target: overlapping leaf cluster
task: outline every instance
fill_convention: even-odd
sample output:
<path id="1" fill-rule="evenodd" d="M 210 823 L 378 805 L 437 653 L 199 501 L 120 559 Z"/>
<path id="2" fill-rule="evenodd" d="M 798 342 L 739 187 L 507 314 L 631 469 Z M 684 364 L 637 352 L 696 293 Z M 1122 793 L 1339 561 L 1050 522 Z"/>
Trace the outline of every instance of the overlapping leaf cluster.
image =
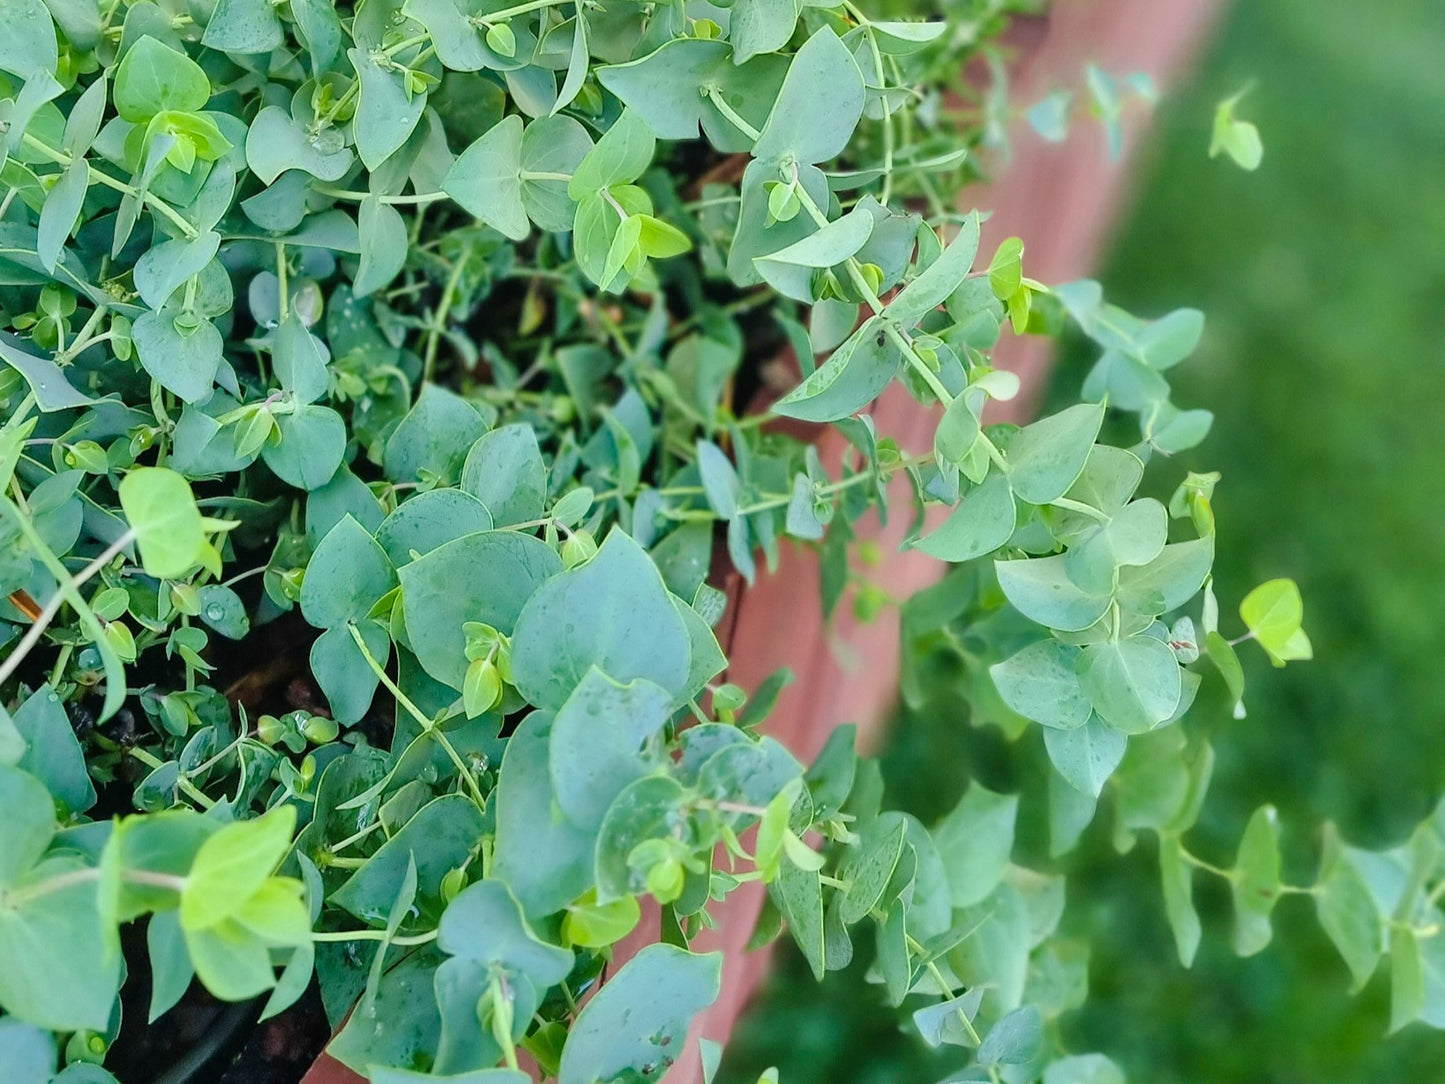
<path id="1" fill-rule="evenodd" d="M 861 931 L 872 929 L 878 979 L 930 1042 L 976 1047 L 976 1073 L 1008 1081 L 1109 1079 L 1105 1058 L 1064 1058 L 1043 1023 L 1078 1002 L 1084 962 L 1052 934 L 1063 905 L 1063 880 L 1010 865 L 1014 801 L 977 788 L 934 829 L 881 808 L 878 776 L 841 729 L 811 769 L 759 732 L 782 678 L 750 693 L 718 681 L 728 665 L 714 632 L 726 599 L 710 581 L 715 535 L 747 578 L 789 538 L 822 547 L 825 606 L 850 594 L 865 617 L 883 602 L 850 565 L 851 524 L 886 507 L 889 478 L 907 476 L 921 513 L 909 543 L 950 562 L 996 558 L 991 574 L 1031 633 L 992 673 L 1008 706 L 1044 725 L 1076 828 L 1121 760 L 1179 736 L 1202 650 L 1189 617 L 1166 621 L 1205 587 L 1214 550 L 1209 478 L 1190 478 L 1169 505 L 1137 495 L 1147 458 L 1197 443 L 1209 416 L 1171 405 L 1163 373 L 1193 350 L 1201 320 L 1187 310 L 1147 324 L 1105 306 L 1090 283 L 1052 290 L 1025 276 L 1023 243 L 1010 238 L 977 270 L 980 217 L 950 210 L 951 184 L 998 121 L 995 97 L 972 129 L 954 128 L 944 96 L 1000 5 L 967 3 L 937 22 L 873 19 L 851 3 L 597 4 L 567 0 L 369 0 L 352 11 L 318 0 L 159 4 L 146 0 L 0 0 L 0 321 L 0 514 L 0 682 L 0 806 L 13 824 L 0 843 L 0 1052 L 25 1080 L 69 1075 L 90 1080 L 124 1026 L 119 925 L 146 916 L 154 1020 L 197 979 L 214 994 L 283 1011 L 316 979 L 337 1033 L 330 1053 L 380 1084 L 433 1075 L 520 1081 L 519 1049 L 564 1083 L 658 1079 L 678 1056 L 689 1019 L 717 995 L 720 959 L 688 950 L 713 904 L 751 879 L 770 884 L 762 941 L 786 925 L 818 973 L 847 964 Z M 1000 334 L 1053 330 L 1069 315 L 1106 350 L 1080 404 L 1023 428 L 985 423 L 985 407 L 1019 388 L 987 358 Z M 317 699 L 299 705 L 264 680 L 250 718 L 223 677 L 225 641 L 305 626 Z M 786 343 L 803 370 L 771 413 L 840 427 L 852 449 L 840 466 L 745 408 Z M 865 411 L 892 384 L 941 409 L 932 445 L 906 456 Z M 1274 588 L 1243 615 L 1275 659 L 1307 656 L 1295 597 Z M 662 908 L 659 940 L 593 989 L 648 896 Z M 1143 440 L 1130 450 L 1097 443 L 1108 407 L 1138 413 Z M 1240 668 L 1205 599 L 1204 650 L 1234 684 Z"/>

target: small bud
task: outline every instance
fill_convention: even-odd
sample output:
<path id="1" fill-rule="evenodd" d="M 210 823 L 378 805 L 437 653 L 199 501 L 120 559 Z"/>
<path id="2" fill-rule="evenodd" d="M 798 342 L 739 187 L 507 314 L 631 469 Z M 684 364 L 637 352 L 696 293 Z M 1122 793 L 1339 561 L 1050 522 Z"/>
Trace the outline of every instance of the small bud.
<path id="1" fill-rule="evenodd" d="M 562 545 L 561 555 L 564 568 L 570 569 L 588 560 L 597 552 L 598 548 L 596 541 L 590 532 L 584 529 L 580 529 L 573 532 Z"/>

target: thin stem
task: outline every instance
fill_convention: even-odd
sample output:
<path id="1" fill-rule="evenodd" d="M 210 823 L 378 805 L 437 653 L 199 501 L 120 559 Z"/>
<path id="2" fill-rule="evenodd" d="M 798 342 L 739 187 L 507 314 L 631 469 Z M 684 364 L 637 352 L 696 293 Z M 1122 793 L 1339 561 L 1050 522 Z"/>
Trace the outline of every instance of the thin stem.
<path id="1" fill-rule="evenodd" d="M 953 396 L 914 348 L 910 338 L 892 322 L 885 319 L 882 323 L 884 332 L 900 350 L 909 363 L 942 404 L 946 405 L 952 402 Z M 856 258 L 850 256 L 845 262 L 845 268 L 850 279 L 877 316 L 883 316 L 885 307 L 862 273 L 862 269 Z M 796 164 L 793 168 L 794 187 L 802 205 L 820 228 L 829 224 L 827 217 L 801 184 L 797 183 Z"/>
<path id="2" fill-rule="evenodd" d="M 369 667 L 398 703 L 415 719 L 425 732 L 432 733 L 442 747 L 472 793 L 474 799 L 479 807 L 485 807 L 485 802 L 477 783 L 461 757 L 444 733 L 438 728 L 434 719 L 425 715 L 391 678 L 369 649 L 357 625 L 350 623 L 348 629 Z"/>
<path id="3" fill-rule="evenodd" d="M 425 944 L 437 939 L 438 931 L 432 930 L 421 934 L 400 936 L 388 938 L 386 931 L 368 929 L 355 931 L 313 932 L 312 937 L 313 942 L 341 942 L 370 940 L 377 941 L 389 941 L 390 945 L 403 946 L 411 946 Z"/>
<path id="4" fill-rule="evenodd" d="M 490 26 L 500 22 L 506 21 L 515 16 L 550 7 L 572 2 L 574 0 L 530 0 L 524 3 L 492 13 L 476 16 L 473 21 L 482 25 Z"/>
<path id="5" fill-rule="evenodd" d="M 706 90 L 707 97 L 723 116 L 755 144 L 760 137 L 761 133 L 731 107 L 726 102 L 719 88 L 715 86 L 708 86 Z"/>
<path id="6" fill-rule="evenodd" d="M 187 239 L 193 240 L 199 236 L 199 231 L 176 210 L 163 200 L 147 191 L 143 193 L 132 185 L 109 176 L 87 162 L 89 180 L 94 181 L 142 201 L 152 209 L 172 222 Z M 27 132 L 22 137 L 22 141 L 57 164 L 68 167 L 76 160 L 72 155 L 52 147 Z"/>
<path id="7" fill-rule="evenodd" d="M 278 282 L 279 308 L 278 306 L 279 323 L 285 324 L 289 317 L 289 270 L 284 243 L 278 241 L 275 246 L 276 250 L 276 271 Z"/>
<path id="8" fill-rule="evenodd" d="M 205 794 L 183 775 L 178 774 L 176 787 L 207 811 L 214 807 L 216 802 Z M 139 746 L 125 747 L 126 754 L 155 770 L 164 766 L 164 762 Z"/>
<path id="9" fill-rule="evenodd" d="M 46 629 L 67 599 L 68 591 L 58 588 L 47 602 L 20 642 L 0 667 L 0 685 L 4 684 L 42 637 Z M 133 530 L 126 532 L 74 577 L 66 577 L 72 589 L 77 589 L 103 568 L 134 540 L 135 534 Z"/>
<path id="10" fill-rule="evenodd" d="M 1083 502 L 1064 497 L 1060 497 L 1051 502 L 1055 507 L 1085 515 L 1101 523 L 1108 523 L 1112 520 L 1107 514 Z"/>
<path id="11" fill-rule="evenodd" d="M 452 269 L 427 334 L 424 359 L 423 383 L 431 379 L 434 369 L 440 334 L 445 328 L 445 322 L 455 298 L 456 291 L 470 254 L 470 250 L 464 250 Z"/>
<path id="12" fill-rule="evenodd" d="M 313 189 L 320 194 L 336 199 L 358 201 L 374 198 L 380 203 L 397 206 L 408 205 L 424 205 L 451 198 L 447 193 L 439 191 L 419 194 L 386 196 L 364 191 L 332 188 L 325 186 L 317 186 Z"/>
<path id="13" fill-rule="evenodd" d="M 1179 846 L 1181 856 L 1186 863 L 1207 872 L 1233 883 L 1239 879 L 1240 875 L 1237 871 L 1222 868 L 1209 863 L 1199 858 L 1184 848 L 1181 842 Z"/>

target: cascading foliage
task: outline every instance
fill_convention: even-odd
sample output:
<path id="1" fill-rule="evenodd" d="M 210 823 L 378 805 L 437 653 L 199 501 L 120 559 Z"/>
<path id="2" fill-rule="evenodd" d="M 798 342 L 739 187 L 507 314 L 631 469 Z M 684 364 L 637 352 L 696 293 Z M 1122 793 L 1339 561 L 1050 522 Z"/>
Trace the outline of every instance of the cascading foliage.
<path id="1" fill-rule="evenodd" d="M 519 1049 L 563 1083 L 657 1080 L 680 1054 L 689 1019 L 716 996 L 722 960 L 687 949 L 717 901 L 752 879 L 770 886 L 759 942 L 787 927 L 820 977 L 872 941 L 877 981 L 929 1042 L 973 1049 L 972 1078 L 1059 1084 L 1116 1079 L 1103 1055 L 1066 1056 L 1048 1023 L 1082 998 L 1087 955 L 1053 935 L 1064 903 L 1063 878 L 1009 864 L 1016 800 L 975 787 L 938 826 L 882 810 L 880 778 L 843 726 L 810 769 L 759 731 L 785 676 L 749 693 L 718 681 L 728 664 L 713 631 L 726 600 L 709 580 L 715 539 L 747 577 L 787 539 L 821 548 L 826 608 L 848 596 L 865 616 L 887 603 L 849 557 L 853 523 L 887 511 L 890 478 L 906 476 L 920 513 L 908 543 L 963 568 L 903 609 L 911 638 L 962 622 L 1011 720 L 1041 723 L 1050 758 L 1057 849 L 1071 847 L 1112 775 L 1123 827 L 1159 831 L 1168 911 L 1187 959 L 1198 937 L 1181 837 L 1203 798 L 1210 756 L 1179 724 L 1211 659 L 1239 698 L 1241 671 L 1210 591 L 1213 477 L 1190 476 L 1168 504 L 1138 494 L 1148 459 L 1200 441 L 1210 417 L 1170 404 L 1165 372 L 1195 348 L 1203 320 L 1189 309 L 1146 323 L 1106 305 L 1090 282 L 1051 289 L 1025 276 L 1017 238 L 979 263 L 980 219 L 950 202 L 1007 115 L 1001 94 L 973 95 L 959 72 L 1001 24 L 1001 3 L 959 3 L 928 23 L 839 3 L 378 0 L 343 9 L 322 0 L 0 0 L 0 595 L 0 962 L 0 1061 L 13 1081 L 88 1080 L 148 1011 L 122 992 L 127 970 L 150 968 L 152 1022 L 198 981 L 214 995 L 282 1012 L 318 980 L 339 1059 L 379 1084 L 437 1076 L 520 1082 Z M 1439 836 L 1428 829 L 1398 893 L 1368 857 L 1329 841 L 1318 896 L 1322 919 L 1362 983 L 1388 939 L 1408 1017 L 1445 1024 L 1431 976 Z M 983 422 L 986 405 L 1019 389 L 987 356 L 1001 332 L 1053 331 L 1068 318 L 1104 348 L 1080 403 L 1023 428 Z M 1261 813 L 1233 870 L 1245 952 L 1264 946 L 1279 876 L 1273 817 Z M 1309 656 L 1297 591 L 1276 580 L 1245 600 L 1245 631 L 1279 661 Z M 893 383 L 940 409 L 936 434 L 910 454 L 875 429 L 866 408 Z M 852 446 L 842 465 L 768 426 L 771 415 L 837 425 Z M 661 905 L 659 941 L 609 973 L 610 947 L 637 926 L 644 896 Z M 1129 449 L 1098 443 L 1108 410 L 1137 414 L 1141 441 Z M 1093 110 L 1113 125 L 1125 86 L 1092 71 Z M 124 957 L 117 930 L 144 917 L 147 954 Z M 786 392 L 765 413 L 745 409 L 767 387 Z M 802 370 L 778 386 L 786 347 Z"/>

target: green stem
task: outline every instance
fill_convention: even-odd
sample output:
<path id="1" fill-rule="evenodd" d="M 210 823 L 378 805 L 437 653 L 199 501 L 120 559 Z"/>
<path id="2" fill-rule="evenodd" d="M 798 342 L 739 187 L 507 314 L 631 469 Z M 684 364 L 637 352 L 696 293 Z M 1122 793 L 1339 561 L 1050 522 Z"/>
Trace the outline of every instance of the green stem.
<path id="1" fill-rule="evenodd" d="M 355 201 L 363 201 L 370 198 L 376 198 L 381 204 L 396 205 L 423 205 L 451 198 L 443 191 L 406 195 L 386 196 L 359 190 L 336 189 L 325 186 L 315 186 L 314 190 L 320 194 L 336 199 Z"/>
<path id="2" fill-rule="evenodd" d="M 1056 507 L 1084 515 L 1101 523 L 1108 523 L 1112 520 L 1107 514 L 1085 503 L 1068 498 L 1060 497 L 1051 502 Z"/>
<path id="3" fill-rule="evenodd" d="M 204 809 L 209 810 L 215 806 L 216 802 L 197 788 L 191 781 L 184 776 L 178 774 L 177 781 L 178 788 Z M 126 754 L 155 770 L 164 766 L 164 762 L 139 746 L 132 746 L 125 749 Z"/>
<path id="4" fill-rule="evenodd" d="M 189 239 L 193 240 L 199 236 L 199 230 L 166 202 L 148 192 L 143 193 L 132 185 L 109 176 L 87 162 L 89 181 L 96 182 L 139 200 L 150 206 L 153 211 L 167 218 Z M 22 141 L 57 164 L 68 167 L 76 160 L 72 155 L 52 147 L 27 132 L 22 137 Z"/>
<path id="5" fill-rule="evenodd" d="M 105 637 L 103 627 L 77 590 L 126 548 L 135 538 L 134 531 L 127 531 L 75 576 L 71 577 L 63 564 L 53 555 L 25 516 L 7 499 L 3 505 L 57 579 L 59 586 L 8 658 L 0 666 L 0 685 L 4 684 L 38 642 L 64 603 L 69 601 L 97 643 Z M 47 557 L 55 561 L 55 567 L 51 567 Z"/>
<path id="6" fill-rule="evenodd" d="M 349 622 L 348 627 L 353 639 L 369 667 L 402 708 L 408 712 L 424 731 L 433 734 L 461 776 L 479 807 L 484 808 L 486 804 L 475 779 L 455 748 L 437 725 L 435 720 L 424 714 L 390 677 L 368 647 L 356 624 Z"/>
<path id="7" fill-rule="evenodd" d="M 356 931 L 312 932 L 313 942 L 341 942 L 370 940 L 377 941 L 388 941 L 387 931 L 369 929 Z M 391 945 L 402 946 L 412 946 L 424 944 L 436 940 L 439 931 L 433 930 L 422 934 L 393 937 L 388 940 Z"/>
<path id="8" fill-rule="evenodd" d="M 910 338 L 892 322 L 884 319 L 882 325 L 885 333 L 900 350 L 910 365 L 945 407 L 954 398 L 933 371 L 915 350 Z M 845 262 L 845 268 L 850 279 L 876 315 L 882 317 L 885 307 L 863 275 L 861 267 L 856 258 L 850 256 Z M 794 188 L 802 205 L 820 228 L 829 224 L 827 217 L 803 186 L 798 183 L 796 163 L 793 167 Z"/>
<path id="9" fill-rule="evenodd" d="M 452 269 L 427 334 L 424 358 L 423 383 L 429 381 L 433 375 L 440 334 L 445 328 L 445 322 L 455 298 L 456 291 L 470 255 L 470 250 L 464 250 Z"/>
<path id="10" fill-rule="evenodd" d="M 289 317 L 289 270 L 284 243 L 277 241 L 275 246 L 276 250 L 276 262 L 279 299 L 278 303 L 279 323 L 285 324 Z"/>
<path id="11" fill-rule="evenodd" d="M 710 86 L 705 89 L 707 97 L 723 116 L 755 144 L 762 134 L 726 103 L 719 88 L 715 86 Z"/>
<path id="12" fill-rule="evenodd" d="M 479 25 L 490 26 L 510 19 L 515 16 L 546 8 L 574 2 L 574 0 L 530 0 L 524 3 L 495 12 L 474 17 L 473 21 Z"/>

